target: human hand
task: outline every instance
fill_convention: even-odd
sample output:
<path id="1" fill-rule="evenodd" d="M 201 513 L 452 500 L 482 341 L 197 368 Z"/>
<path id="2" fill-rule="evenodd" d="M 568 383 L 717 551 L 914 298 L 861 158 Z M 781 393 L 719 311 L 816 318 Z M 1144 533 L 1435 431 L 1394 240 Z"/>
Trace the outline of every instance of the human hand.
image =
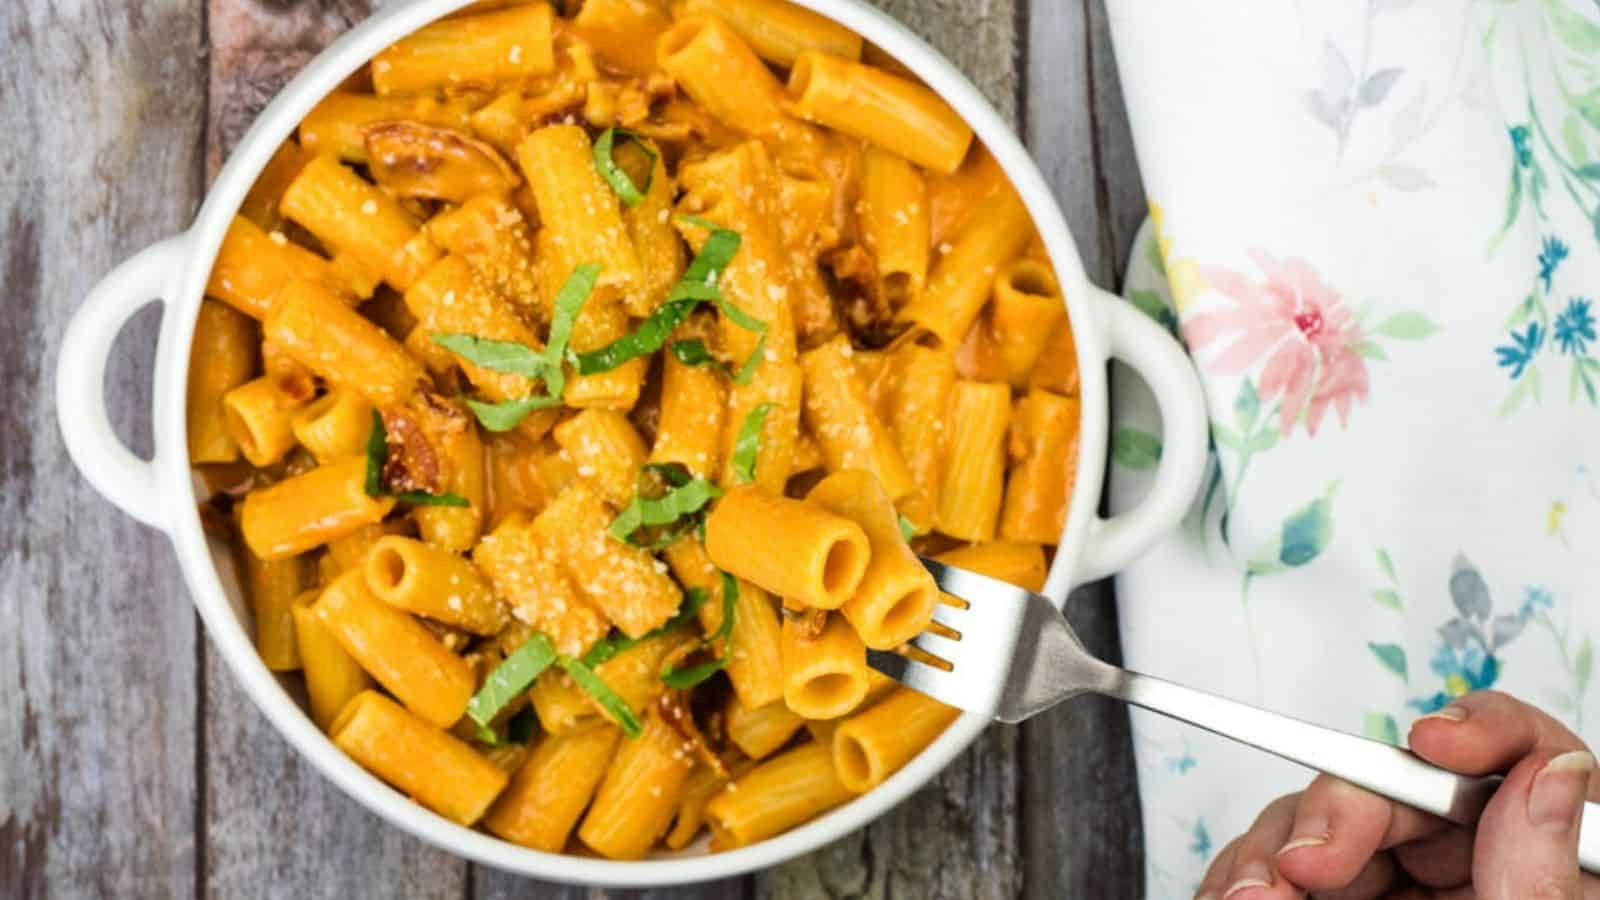
<path id="1" fill-rule="evenodd" d="M 1219 851 L 1200 886 L 1196 900 L 1286 900 L 1310 896 L 1324 900 L 1367 900 L 1380 897 L 1452 900 L 1567 900 L 1600 898 L 1600 878 L 1579 872 L 1576 853 L 1584 799 L 1600 799 L 1600 778 L 1592 778 L 1597 763 L 1581 740 L 1552 717 L 1503 693 L 1483 692 L 1461 697 L 1442 710 L 1419 719 L 1410 727 L 1409 746 L 1419 757 L 1443 768 L 1470 775 L 1507 773 L 1474 830 L 1455 825 L 1325 775 L 1314 780 L 1306 790 L 1273 801 L 1246 832 Z"/>

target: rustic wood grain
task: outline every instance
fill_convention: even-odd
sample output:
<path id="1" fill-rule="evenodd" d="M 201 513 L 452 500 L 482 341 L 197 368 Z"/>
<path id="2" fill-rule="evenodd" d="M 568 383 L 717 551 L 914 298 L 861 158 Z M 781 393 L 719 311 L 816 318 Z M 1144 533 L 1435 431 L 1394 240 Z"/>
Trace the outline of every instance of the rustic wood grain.
<path id="1" fill-rule="evenodd" d="M 1090 278 L 1111 289 L 1117 286 L 1133 234 L 1144 213 L 1144 204 L 1101 3 L 1096 0 L 1073 2 L 1035 3 L 1031 10 L 1025 93 L 1026 138 L 1062 205 Z M 1020 826 L 1025 864 L 1024 896 L 1092 897 L 1119 900 L 1144 897 L 1141 831 L 1129 722 L 1125 707 L 1103 698 L 1083 697 L 1065 704 L 1022 726 L 1021 777 L 1024 786 Z M 1080 588 L 1069 599 L 1067 614 L 1089 649 L 1109 661 L 1120 661 L 1116 611 L 1109 581 Z"/>
<path id="2" fill-rule="evenodd" d="M 159 896 L 192 891 L 195 867 L 194 724 L 195 620 L 165 538 L 116 511 L 72 471 L 56 424 L 52 375 L 66 322 L 95 280 L 128 255 L 186 226 L 199 194 L 200 119 L 205 95 L 201 12 L 186 0 L 56 2 L 13 0 L 0 5 L 0 131 L 8 136 L 0 160 L 0 283 L 5 286 L 5 314 L 0 321 L 0 623 L 0 896 Z M 150 382 L 159 314 L 149 309 L 125 333 L 114 358 L 106 393 L 119 429 L 142 453 L 150 452 Z"/>

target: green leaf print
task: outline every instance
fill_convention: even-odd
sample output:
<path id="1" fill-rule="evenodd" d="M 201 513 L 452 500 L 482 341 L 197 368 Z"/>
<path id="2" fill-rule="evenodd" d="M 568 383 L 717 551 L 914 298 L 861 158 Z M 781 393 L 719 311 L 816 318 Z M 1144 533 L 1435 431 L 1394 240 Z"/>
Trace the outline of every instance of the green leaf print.
<path id="1" fill-rule="evenodd" d="M 1114 461 L 1127 468 L 1138 470 L 1152 469 L 1160 460 L 1162 452 L 1162 442 L 1154 435 L 1135 429 L 1123 428 L 1117 430 L 1112 437 L 1112 453 Z"/>
<path id="2" fill-rule="evenodd" d="M 1238 434 L 1227 427 L 1217 423 L 1212 423 L 1211 430 L 1213 441 L 1220 446 L 1237 451 L 1243 450 L 1244 441 Z"/>
<path id="3" fill-rule="evenodd" d="M 1398 313 L 1377 324 L 1374 333 L 1398 339 L 1411 340 L 1418 340 L 1426 338 L 1438 331 L 1440 327 L 1423 314 L 1415 311 Z"/>
<path id="4" fill-rule="evenodd" d="M 1385 549 L 1379 548 L 1376 552 L 1378 565 L 1387 578 L 1393 583 L 1396 579 L 1396 575 L 1392 560 L 1390 556 Z"/>
<path id="5" fill-rule="evenodd" d="M 1580 55 L 1591 56 L 1600 53 L 1600 27 L 1592 23 L 1582 15 L 1566 7 L 1566 0 L 1545 0 L 1544 4 L 1555 32 L 1569 48 Z"/>
<path id="6" fill-rule="evenodd" d="M 1405 650 L 1396 644 L 1380 644 L 1373 642 L 1368 643 L 1369 648 L 1383 666 L 1404 680 L 1408 680 L 1407 662 Z"/>
<path id="7" fill-rule="evenodd" d="M 1381 589 L 1372 592 L 1372 599 L 1379 604 L 1388 608 L 1398 610 L 1402 609 L 1403 605 L 1398 593 L 1391 589 Z"/>
<path id="8" fill-rule="evenodd" d="M 1580 689 L 1587 686 L 1593 671 L 1594 649 L 1591 639 L 1586 636 L 1576 656 L 1574 667 L 1574 677 Z"/>
<path id="9" fill-rule="evenodd" d="M 1333 524 L 1331 514 L 1332 485 L 1326 495 L 1313 501 L 1286 520 L 1283 525 L 1281 548 L 1277 558 L 1288 567 L 1299 567 L 1311 562 L 1325 550 L 1333 536 Z"/>
<path id="10" fill-rule="evenodd" d="M 1159 241 L 1153 239 L 1146 242 L 1145 247 L 1146 260 L 1152 269 L 1164 278 L 1167 276 L 1164 258 L 1159 245 Z"/>
<path id="11" fill-rule="evenodd" d="M 1376 361 L 1385 361 L 1389 358 L 1380 345 L 1373 341 L 1363 339 L 1351 348 L 1361 357 Z"/>
<path id="12" fill-rule="evenodd" d="M 1252 381 L 1248 378 L 1242 380 L 1240 388 L 1235 400 L 1234 407 L 1236 425 L 1241 433 L 1249 434 L 1253 429 L 1260 412 L 1260 404 L 1259 395 Z"/>
<path id="13" fill-rule="evenodd" d="M 1364 717 L 1363 734 L 1370 739 L 1381 741 L 1396 746 L 1400 746 L 1400 738 L 1396 721 L 1390 714 L 1378 712 L 1367 712 Z"/>
<path id="14" fill-rule="evenodd" d="M 1166 304 L 1157 291 L 1151 290 L 1136 289 L 1128 291 L 1127 298 L 1137 309 L 1156 322 L 1161 323 L 1165 321 L 1164 314 L 1167 310 Z M 1154 241 L 1149 245 L 1154 247 Z"/>

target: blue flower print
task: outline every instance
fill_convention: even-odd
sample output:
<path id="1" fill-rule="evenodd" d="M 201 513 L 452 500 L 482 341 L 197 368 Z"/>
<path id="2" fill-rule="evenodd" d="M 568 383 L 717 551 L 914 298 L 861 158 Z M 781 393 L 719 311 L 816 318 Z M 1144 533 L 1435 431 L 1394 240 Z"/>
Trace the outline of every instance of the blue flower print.
<path id="1" fill-rule="evenodd" d="M 1553 609 L 1555 602 L 1553 594 L 1541 586 L 1527 586 L 1524 592 L 1524 600 L 1518 611 L 1518 616 L 1525 622 L 1539 611 Z"/>
<path id="2" fill-rule="evenodd" d="M 1503 345 L 1495 348 L 1499 366 L 1511 369 L 1510 378 L 1514 380 L 1520 378 L 1543 344 L 1544 332 L 1539 322 L 1530 322 L 1522 334 L 1511 331 L 1512 345 Z"/>
<path id="3" fill-rule="evenodd" d="M 1544 238 L 1543 246 L 1537 258 L 1539 269 L 1538 277 L 1542 282 L 1546 292 L 1550 291 L 1552 286 L 1552 277 L 1562 261 L 1566 259 L 1569 254 L 1569 248 L 1558 236 L 1550 235 Z"/>
<path id="4" fill-rule="evenodd" d="M 1592 301 L 1586 298 L 1572 297 L 1567 306 L 1557 317 L 1553 326 L 1553 337 L 1563 353 L 1575 356 L 1586 355 L 1588 343 L 1597 340 L 1595 317 L 1592 312 Z"/>
<path id="5" fill-rule="evenodd" d="M 1439 710 L 1456 697 L 1475 691 L 1492 687 L 1498 679 L 1500 664 L 1495 656 L 1485 652 L 1480 644 L 1473 642 L 1456 649 L 1447 644 L 1440 647 L 1430 663 L 1430 669 L 1444 681 L 1445 689 L 1430 696 L 1410 701 L 1410 705 L 1423 715 Z"/>
<path id="6" fill-rule="evenodd" d="M 1191 852 L 1202 861 L 1210 857 L 1212 846 L 1212 841 L 1203 818 L 1196 820 L 1192 832 L 1192 841 L 1189 848 Z"/>
<path id="7" fill-rule="evenodd" d="M 1518 165 L 1522 167 L 1528 167 L 1532 162 L 1532 150 L 1529 142 L 1530 134 L 1529 125 L 1518 125 L 1510 128 L 1509 133 L 1513 148 L 1515 158 Z"/>

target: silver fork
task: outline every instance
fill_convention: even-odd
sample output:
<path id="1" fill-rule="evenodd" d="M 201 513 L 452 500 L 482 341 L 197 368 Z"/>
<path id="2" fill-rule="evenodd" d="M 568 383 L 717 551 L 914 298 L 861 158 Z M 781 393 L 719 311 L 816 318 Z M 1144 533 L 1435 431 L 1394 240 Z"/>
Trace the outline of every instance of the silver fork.
<path id="1" fill-rule="evenodd" d="M 968 602 L 968 608 L 938 603 L 932 627 L 911 642 L 917 650 L 951 664 L 948 670 L 904 654 L 869 650 L 869 664 L 906 685 L 950 705 L 1011 723 L 1023 721 L 1069 698 L 1086 693 L 1102 694 L 1179 720 L 1326 773 L 1463 826 L 1475 823 L 1502 778 L 1466 776 L 1433 766 L 1404 749 L 1285 716 L 1161 679 L 1111 666 L 1088 653 L 1065 618 L 1048 599 L 1003 581 L 923 558 L 943 592 Z M 1600 803 L 1586 803 L 1580 835 L 1579 860 L 1585 870 L 1600 873 Z"/>

